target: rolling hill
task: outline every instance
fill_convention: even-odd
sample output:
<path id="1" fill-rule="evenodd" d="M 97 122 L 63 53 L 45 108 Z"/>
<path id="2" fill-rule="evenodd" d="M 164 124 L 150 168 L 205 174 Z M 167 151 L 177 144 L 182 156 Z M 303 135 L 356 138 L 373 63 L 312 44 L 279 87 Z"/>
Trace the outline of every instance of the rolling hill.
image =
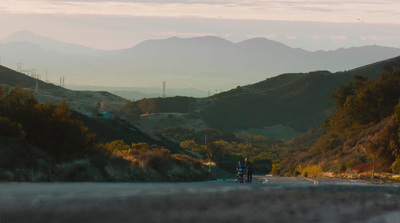
<path id="1" fill-rule="evenodd" d="M 0 86 L 21 87 L 28 91 L 34 91 L 35 96 L 40 103 L 49 103 L 56 104 L 64 100 L 70 105 L 71 110 L 75 111 L 77 117 L 83 121 L 86 126 L 88 126 L 91 132 L 96 133 L 100 142 L 110 142 L 108 141 L 123 139 L 127 144 L 145 142 L 162 146 L 169 149 L 174 153 L 183 151 L 177 144 L 159 134 L 156 134 L 150 130 L 138 124 L 136 117 L 129 116 L 125 116 L 121 111 L 126 104 L 127 100 L 105 91 L 74 91 L 58 86 L 44 82 L 2 66 L 0 66 Z M 100 113 L 107 112 L 119 117 L 115 119 L 104 118 Z M 39 86 L 36 92 L 36 86 Z"/>
<path id="2" fill-rule="evenodd" d="M 377 79 L 382 72 L 391 71 L 395 68 L 400 66 L 400 57 L 396 57 L 388 60 L 386 60 L 343 72 L 332 73 L 327 71 L 318 71 L 306 73 L 292 73 L 284 74 L 250 85 L 239 87 L 204 99 L 166 98 L 147 99 L 136 102 L 137 106 L 144 109 L 152 108 L 147 112 L 170 113 L 180 113 L 202 121 L 206 126 L 226 131 L 245 131 L 251 129 L 259 129 L 275 127 L 279 128 L 285 126 L 301 133 L 307 132 L 310 129 L 319 127 L 327 117 L 331 114 L 334 103 L 330 98 L 331 93 L 337 90 L 338 87 L 344 85 L 352 80 L 355 75 L 363 76 L 368 78 Z M 143 117 L 146 123 L 151 123 L 151 117 Z M 162 121 L 158 119 L 158 124 Z M 183 123 L 175 122 L 179 125 Z"/>

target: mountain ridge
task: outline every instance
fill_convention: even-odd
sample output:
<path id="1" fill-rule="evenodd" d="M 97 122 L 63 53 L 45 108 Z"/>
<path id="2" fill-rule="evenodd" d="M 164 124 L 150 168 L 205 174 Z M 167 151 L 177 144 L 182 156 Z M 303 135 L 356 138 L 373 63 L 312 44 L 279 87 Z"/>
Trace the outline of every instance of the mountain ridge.
<path id="1" fill-rule="evenodd" d="M 175 112 L 184 114 L 182 108 L 191 107 L 190 111 L 187 111 L 188 117 L 197 117 L 197 123 L 204 123 L 207 127 L 229 132 L 237 132 L 246 131 L 250 129 L 261 129 L 274 126 L 287 126 L 300 133 L 304 133 L 311 129 L 320 127 L 332 112 L 334 102 L 329 96 L 340 87 L 353 80 L 354 76 L 362 76 L 373 79 L 377 79 L 381 73 L 391 71 L 396 67 L 400 67 L 400 57 L 396 57 L 391 59 L 382 61 L 347 71 L 332 73 L 328 71 L 317 71 L 305 73 L 290 73 L 284 74 L 264 80 L 254 84 L 235 88 L 228 91 L 217 94 L 207 98 L 194 100 L 171 98 L 163 98 L 147 99 L 134 102 L 140 109 L 145 105 L 151 105 L 154 107 L 143 107 L 148 112 L 167 113 L 173 114 Z M 142 117 L 147 121 L 151 117 Z M 158 123 L 164 122 L 161 118 Z M 185 106 L 186 102 L 191 104 Z M 158 128 L 155 124 L 153 128 Z M 198 128 L 193 124 L 193 128 Z M 177 123 L 178 126 L 182 123 Z"/>
<path id="2" fill-rule="evenodd" d="M 74 91 L 49 83 L 38 80 L 32 77 L 0 65 L 0 86 L 11 87 L 20 87 L 27 91 L 32 91 L 40 104 L 50 103 L 55 105 L 65 100 L 69 104 L 69 108 L 77 113 L 82 121 L 89 127 L 90 131 L 98 135 L 100 141 L 105 142 L 122 139 L 129 144 L 133 142 L 137 143 L 144 142 L 151 144 L 155 144 L 166 147 L 172 152 L 183 152 L 179 145 L 161 135 L 155 133 L 139 124 L 136 118 L 131 116 L 128 117 L 123 115 L 122 111 L 128 100 L 122 98 L 106 91 Z M 114 116 L 120 116 L 116 120 L 103 117 L 102 112 L 110 113 Z"/>
<path id="3" fill-rule="evenodd" d="M 5 44 L 10 43 L 29 42 L 38 46 L 46 49 L 52 51 L 69 55 L 80 54 L 84 55 L 87 54 L 95 54 L 103 50 L 95 49 L 79 44 L 69 43 L 38 35 L 28 30 L 22 30 L 12 34 L 1 41 L 0 42 Z"/>
<path id="4" fill-rule="evenodd" d="M 400 49 L 387 47 L 374 46 L 356 47 L 331 51 L 321 51 L 313 52 L 298 48 L 293 48 L 279 42 L 263 38 L 254 38 L 235 43 L 216 36 L 207 36 L 203 37 L 183 38 L 174 37 L 163 39 L 148 40 L 127 49 L 111 51 L 103 51 L 89 50 L 91 53 L 81 54 L 77 51 L 72 55 L 68 53 L 61 53 L 60 50 L 46 48 L 36 44 L 35 46 L 14 42 L 0 44 L 0 52 L 3 65 L 10 67 L 15 67 L 17 63 L 22 63 L 24 67 L 33 68 L 40 72 L 49 71 L 50 78 L 56 81 L 55 75 L 65 76 L 67 81 L 72 85 L 127 86 L 161 86 L 162 81 L 168 81 L 168 87 L 175 88 L 194 88 L 206 91 L 228 89 L 249 84 L 284 73 L 299 72 L 306 72 L 318 70 L 328 70 L 332 72 L 342 71 L 398 56 L 400 55 Z"/>

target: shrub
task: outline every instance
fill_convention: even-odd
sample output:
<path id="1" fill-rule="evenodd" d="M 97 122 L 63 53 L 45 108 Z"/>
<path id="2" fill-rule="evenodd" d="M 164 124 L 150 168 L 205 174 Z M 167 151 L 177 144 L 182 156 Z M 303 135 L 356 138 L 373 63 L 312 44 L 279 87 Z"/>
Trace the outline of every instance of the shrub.
<path id="1" fill-rule="evenodd" d="M 305 177 L 318 177 L 319 175 L 322 171 L 322 167 L 319 165 L 309 165 L 302 170 L 302 175 Z"/>
<path id="2" fill-rule="evenodd" d="M 293 173 L 294 177 L 295 175 L 296 177 L 301 175 L 301 171 L 299 167 L 295 168 L 295 169 Z"/>
<path id="3" fill-rule="evenodd" d="M 272 163 L 272 168 L 271 173 L 274 175 L 281 175 L 282 169 L 282 164 L 280 163 L 274 163 L 273 165 Z"/>
<path id="4" fill-rule="evenodd" d="M 168 150 L 164 149 L 157 149 L 155 150 L 149 151 L 141 153 L 138 158 L 139 162 L 142 167 L 147 167 L 155 170 L 159 172 L 165 173 L 169 167 L 171 163 L 170 154 Z"/>
<path id="5" fill-rule="evenodd" d="M 22 125 L 18 123 L 18 124 L 14 122 L 5 117 L 0 116 L 0 135 L 11 137 L 24 137 L 26 136 L 26 132 L 22 130 Z"/>
<path id="6" fill-rule="evenodd" d="M 257 159 L 252 162 L 252 163 L 254 170 L 255 173 L 262 174 L 266 174 L 271 172 L 273 168 L 272 161 L 269 159 Z"/>
<path id="7" fill-rule="evenodd" d="M 91 165 L 90 164 L 90 160 L 88 159 L 79 159 L 71 162 L 58 164 L 56 167 L 57 175 L 64 181 L 103 181 L 106 179 L 105 178 L 101 172 L 95 167 Z"/>
<path id="8" fill-rule="evenodd" d="M 391 165 L 391 169 L 393 173 L 398 174 L 400 174 L 400 159 L 396 159 L 396 161 Z"/>
<path id="9" fill-rule="evenodd" d="M 167 174 L 170 178 L 170 180 L 177 181 L 197 181 L 210 179 L 214 179 L 214 178 L 211 173 L 210 173 L 204 169 L 203 168 L 203 164 L 199 161 L 186 155 L 176 154 L 171 156 L 173 157 L 172 158 L 174 163 L 170 169 L 169 169 Z"/>
<path id="10" fill-rule="evenodd" d="M 11 171 L 3 169 L 1 169 L 0 172 L 0 180 L 3 181 L 14 181 L 14 173 Z"/>

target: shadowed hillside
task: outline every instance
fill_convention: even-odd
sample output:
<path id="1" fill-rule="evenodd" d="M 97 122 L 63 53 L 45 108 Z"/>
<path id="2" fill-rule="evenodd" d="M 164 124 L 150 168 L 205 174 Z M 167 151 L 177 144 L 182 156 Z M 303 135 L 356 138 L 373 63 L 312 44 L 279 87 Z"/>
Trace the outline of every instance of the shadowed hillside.
<path id="1" fill-rule="evenodd" d="M 105 142 L 122 139 L 128 144 L 135 143 L 146 142 L 150 144 L 155 144 L 170 149 L 174 154 L 182 151 L 178 144 L 174 143 L 160 135 L 156 135 L 152 131 L 144 129 L 139 125 L 137 125 L 137 119 L 134 115 L 125 117 L 121 111 L 127 102 L 127 100 L 105 91 L 74 91 L 58 86 L 44 82 L 2 66 L 0 66 L 0 84 L 4 86 L 21 87 L 29 91 L 34 91 L 35 96 L 40 104 L 49 103 L 56 104 L 64 100 L 68 103 L 71 109 L 77 112 L 75 116 L 84 122 L 85 125 L 89 127 L 90 131 L 96 134 L 100 142 Z M 109 119 L 103 117 L 102 112 L 108 112 L 120 118 Z M 37 82 L 38 84 L 38 91 L 35 91 Z"/>
<path id="2" fill-rule="evenodd" d="M 325 119 L 331 115 L 334 103 L 329 96 L 339 87 L 351 81 L 355 75 L 377 79 L 382 72 L 390 71 L 400 64 L 400 57 L 391 59 L 354 69 L 349 71 L 333 73 L 326 71 L 318 71 L 307 73 L 297 73 L 283 74 L 276 77 L 270 78 L 252 85 L 243 86 L 216 95 L 208 98 L 194 100 L 189 98 L 185 99 L 167 98 L 149 99 L 138 101 L 134 103 L 139 109 L 136 111 L 144 113 L 148 112 L 169 113 L 174 112 L 187 113 L 205 122 L 208 126 L 222 130 L 229 131 L 235 131 L 281 125 L 288 126 L 300 132 L 305 132 L 309 129 L 319 127 Z M 190 111 L 185 110 L 190 107 Z"/>
<path id="3" fill-rule="evenodd" d="M 217 95 L 212 99 L 216 102 L 205 111 L 205 121 L 213 127 L 221 126 L 227 129 L 236 129 L 259 128 L 282 124 L 303 132 L 311 128 L 319 126 L 330 114 L 330 110 L 333 106 L 333 102 L 330 98 L 330 94 L 335 91 L 338 87 L 352 80 L 354 75 L 358 75 L 374 79 L 377 79 L 382 72 L 392 70 L 400 61 L 400 57 L 373 64 L 345 72 L 331 73 L 327 71 L 317 71 L 308 73 L 292 74 L 284 74 L 255 84 L 242 87 L 223 93 Z"/>
<path id="4" fill-rule="evenodd" d="M 0 66 L 1 82 L 0 95 L 0 181 L 193 181 L 215 179 L 214 175 L 203 168 L 203 164 L 201 160 L 188 156 L 189 152 L 160 134 L 156 134 L 137 124 L 134 116 L 125 116 L 120 108 L 113 113 L 101 113 L 102 108 L 109 108 L 125 101 L 107 92 L 76 92 L 38 81 L 33 78 Z M 73 102 L 76 106 L 87 104 L 96 104 L 97 114 L 80 113 L 71 109 L 67 101 Z M 48 103 L 49 98 L 58 103 Z M 37 97 L 41 98 L 40 102 Z"/>

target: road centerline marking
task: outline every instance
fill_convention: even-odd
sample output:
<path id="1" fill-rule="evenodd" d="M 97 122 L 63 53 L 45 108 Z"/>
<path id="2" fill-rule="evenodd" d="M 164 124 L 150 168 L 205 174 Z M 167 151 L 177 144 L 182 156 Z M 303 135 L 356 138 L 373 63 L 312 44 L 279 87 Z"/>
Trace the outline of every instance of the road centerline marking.
<path id="1" fill-rule="evenodd" d="M 314 183 L 314 185 L 319 185 L 319 182 L 316 180 L 311 179 L 309 178 L 305 178 L 305 179 Z"/>

